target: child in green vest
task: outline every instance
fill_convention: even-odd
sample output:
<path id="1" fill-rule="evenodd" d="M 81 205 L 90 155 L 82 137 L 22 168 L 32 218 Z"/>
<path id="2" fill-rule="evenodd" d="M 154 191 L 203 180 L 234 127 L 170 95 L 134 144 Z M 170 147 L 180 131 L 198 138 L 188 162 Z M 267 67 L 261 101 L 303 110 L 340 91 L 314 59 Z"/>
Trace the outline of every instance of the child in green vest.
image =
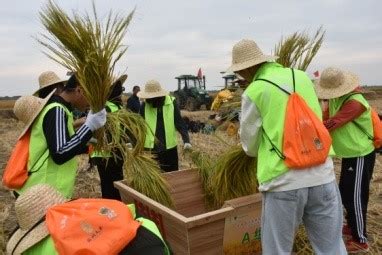
<path id="1" fill-rule="evenodd" d="M 257 157 L 257 177 L 263 198 L 261 238 L 263 254 L 291 254 L 296 231 L 303 222 L 315 254 L 346 254 L 341 234 L 342 224 L 342 207 L 334 172 L 332 159 L 327 155 L 325 162 L 308 167 L 294 169 L 286 166 L 283 148 L 284 126 L 287 119 L 285 118 L 289 96 L 293 92 L 297 93 L 305 102 L 317 119 L 321 119 L 321 109 L 310 78 L 302 71 L 294 69 L 286 68 L 272 61 L 277 57 L 264 54 L 253 40 L 243 39 L 234 45 L 232 52 L 232 64 L 229 70 L 241 76 L 250 83 L 244 92 L 241 103 L 240 138 L 243 149 L 248 156 Z"/>
<path id="2" fill-rule="evenodd" d="M 374 167 L 375 159 L 375 155 L 373 141 L 373 131 L 370 108 L 368 103 L 359 90 L 359 79 L 355 74 L 341 70 L 337 68 L 330 67 L 324 70 L 320 78 L 316 84 L 316 90 L 319 98 L 328 100 L 328 105 L 324 113 L 324 124 L 330 132 L 332 137 L 334 151 L 338 157 L 342 158 L 341 173 L 339 185 L 343 204 L 347 212 L 346 219 L 347 224 L 343 227 L 343 234 L 348 239 L 346 246 L 349 253 L 366 252 L 368 248 L 366 228 L 367 209 L 369 194 L 369 187 Z"/>

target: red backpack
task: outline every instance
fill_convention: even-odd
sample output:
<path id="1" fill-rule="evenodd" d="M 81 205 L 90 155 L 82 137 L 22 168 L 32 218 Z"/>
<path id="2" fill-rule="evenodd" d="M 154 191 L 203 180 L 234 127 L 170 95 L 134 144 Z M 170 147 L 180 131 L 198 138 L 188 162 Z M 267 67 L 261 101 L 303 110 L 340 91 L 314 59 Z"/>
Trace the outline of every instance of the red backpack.
<path id="1" fill-rule="evenodd" d="M 54 206 L 48 209 L 46 215 L 46 224 L 50 234 L 54 242 L 56 250 L 60 254 L 67 254 L 76 255 L 85 254 L 89 255 L 96 254 L 117 254 L 131 241 L 136 237 L 137 230 L 140 226 L 139 222 L 135 220 L 128 206 L 117 200 L 105 199 L 79 199 Z"/>
<path id="2" fill-rule="evenodd" d="M 288 168 L 301 169 L 315 166 L 324 163 L 328 156 L 331 146 L 331 137 L 328 131 L 325 127 L 322 122 L 306 103 L 304 99 L 295 91 L 295 79 L 294 70 L 292 69 L 293 85 L 293 93 L 291 93 L 271 81 L 264 79 L 255 79 L 264 81 L 276 87 L 280 90 L 288 95 L 288 99 L 285 116 L 283 139 L 283 147 L 281 151 L 276 147 L 263 129 L 265 135 L 271 144 L 273 149 L 284 162 Z"/>

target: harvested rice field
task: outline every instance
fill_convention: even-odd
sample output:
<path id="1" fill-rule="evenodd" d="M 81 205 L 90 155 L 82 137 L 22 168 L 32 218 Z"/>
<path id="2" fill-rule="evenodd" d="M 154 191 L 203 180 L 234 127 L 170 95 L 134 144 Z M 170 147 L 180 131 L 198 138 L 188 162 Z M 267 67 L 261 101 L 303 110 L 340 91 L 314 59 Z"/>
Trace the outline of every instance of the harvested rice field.
<path id="1" fill-rule="evenodd" d="M 370 190 L 370 200 L 368 212 L 367 226 L 369 235 L 370 251 L 368 254 L 382 254 L 382 155 L 377 155 L 375 168 Z M 21 123 L 14 119 L 11 112 L 4 110 L 0 110 L 0 174 L 1 176 L 13 146 L 22 128 Z M 193 147 L 212 156 L 216 156 L 224 152 L 228 145 L 234 145 L 238 143 L 237 137 L 227 136 L 225 132 L 220 131 L 215 135 L 210 135 L 199 133 L 192 133 L 190 134 Z M 100 197 L 99 177 L 96 169 L 89 167 L 87 155 L 84 155 L 80 157 L 80 165 L 75 190 L 75 197 Z M 11 192 L 0 186 L 0 254 L 4 253 L 6 242 L 16 223 L 15 214 L 13 206 L 14 202 L 14 198 Z M 303 229 L 300 229 L 298 237 L 295 243 L 295 248 L 298 254 L 313 254 Z M 208 111 L 202 111 L 198 112 L 182 112 L 182 116 L 187 116 L 193 120 L 206 121 L 212 112 Z M 370 93 L 369 102 L 380 112 L 382 112 L 382 99 L 377 99 L 381 94 L 376 93 Z M 179 150 L 180 168 L 185 169 L 190 168 L 194 166 L 190 159 Z M 335 164 L 336 173 L 339 174 L 340 161 L 336 159 Z"/>

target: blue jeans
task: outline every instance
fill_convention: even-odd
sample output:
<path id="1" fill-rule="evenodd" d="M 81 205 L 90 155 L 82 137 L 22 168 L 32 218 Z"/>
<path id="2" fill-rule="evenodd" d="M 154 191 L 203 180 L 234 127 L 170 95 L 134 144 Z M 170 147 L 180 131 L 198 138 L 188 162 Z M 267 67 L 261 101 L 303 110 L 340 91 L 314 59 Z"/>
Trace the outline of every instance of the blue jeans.
<path id="1" fill-rule="evenodd" d="M 277 255 L 282 254 L 291 254 L 296 231 L 302 222 L 304 225 L 310 242 L 316 254 L 334 255 L 339 254 L 347 254 L 342 237 L 342 228 L 343 212 L 340 194 L 336 183 L 334 181 L 327 184 L 288 191 L 276 192 L 263 192 L 262 224 L 261 237 L 263 254 L 273 254 Z"/>

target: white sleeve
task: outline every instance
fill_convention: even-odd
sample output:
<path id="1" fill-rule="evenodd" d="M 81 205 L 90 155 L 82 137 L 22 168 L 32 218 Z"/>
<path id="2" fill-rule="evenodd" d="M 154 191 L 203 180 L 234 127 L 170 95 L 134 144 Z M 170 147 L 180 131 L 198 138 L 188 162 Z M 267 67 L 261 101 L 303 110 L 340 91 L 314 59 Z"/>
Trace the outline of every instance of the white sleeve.
<path id="1" fill-rule="evenodd" d="M 239 129 L 240 139 L 243 149 L 248 156 L 255 157 L 257 156 L 259 144 L 261 140 L 261 132 L 262 120 L 259 112 L 256 106 L 247 95 L 243 94 L 242 96 L 241 107 L 240 130 Z"/>

